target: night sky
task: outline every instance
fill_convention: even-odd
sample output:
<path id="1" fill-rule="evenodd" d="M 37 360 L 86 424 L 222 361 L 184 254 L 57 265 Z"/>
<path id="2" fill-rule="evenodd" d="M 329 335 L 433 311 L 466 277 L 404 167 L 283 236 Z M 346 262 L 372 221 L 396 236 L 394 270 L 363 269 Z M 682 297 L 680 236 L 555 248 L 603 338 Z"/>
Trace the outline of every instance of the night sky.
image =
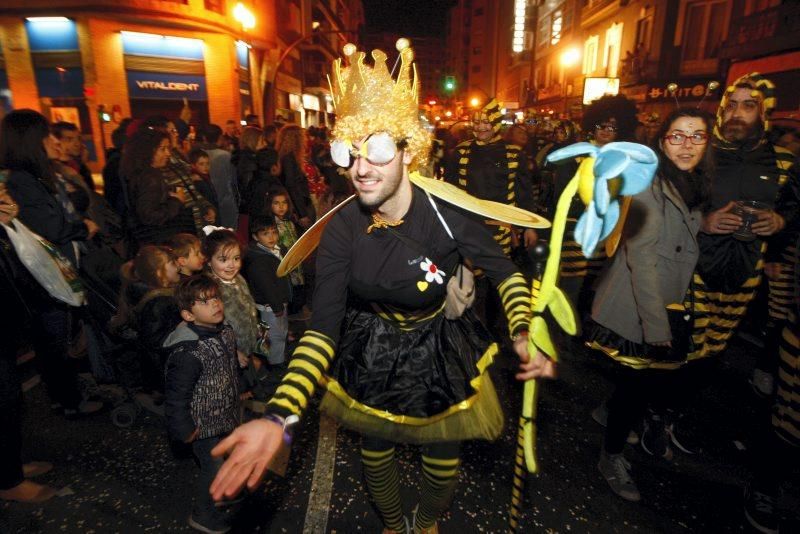
<path id="1" fill-rule="evenodd" d="M 445 29 L 445 19 L 448 7 L 457 3 L 456 0 L 363 0 L 367 32 L 376 32 L 385 31 L 409 36 L 442 35 Z"/>

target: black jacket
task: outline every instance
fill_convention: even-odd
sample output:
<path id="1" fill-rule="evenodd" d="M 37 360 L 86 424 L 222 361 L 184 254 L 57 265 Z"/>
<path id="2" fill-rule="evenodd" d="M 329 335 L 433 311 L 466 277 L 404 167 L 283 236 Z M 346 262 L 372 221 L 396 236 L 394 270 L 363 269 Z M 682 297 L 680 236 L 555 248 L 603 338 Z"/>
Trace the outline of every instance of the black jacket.
<path id="1" fill-rule="evenodd" d="M 162 173 L 157 169 L 151 168 L 137 177 L 128 177 L 131 208 L 129 222 L 133 235 L 140 244 L 161 244 L 177 233 L 195 233 L 194 219 L 191 210 L 175 198 L 169 195 L 169 189 Z"/>
<path id="2" fill-rule="evenodd" d="M 166 367 L 165 409 L 168 431 L 172 439 L 184 441 L 198 428 L 198 439 L 224 435 L 233 430 L 239 423 L 239 383 L 235 336 L 231 327 L 225 323 L 218 327 L 206 328 L 183 322 L 177 326 L 164 343 L 164 347 L 171 350 Z"/>
<path id="3" fill-rule="evenodd" d="M 42 181 L 26 171 L 9 171 L 6 183 L 8 191 L 19 207 L 19 214 L 17 218 L 31 230 L 54 244 L 63 255 L 74 262 L 75 256 L 71 241 L 81 241 L 86 239 L 88 235 L 88 229 L 83 221 L 70 222 L 64 210 L 54 194 L 49 191 Z"/>
<path id="4" fill-rule="evenodd" d="M 243 275 L 248 282 L 254 301 L 260 305 L 269 305 L 275 313 L 282 311 L 284 303 L 288 303 L 290 290 L 288 277 L 279 278 L 276 273 L 280 260 L 273 254 L 256 244 L 250 244 L 245 257 Z"/>
<path id="5" fill-rule="evenodd" d="M 292 154 L 286 154 L 280 160 L 281 164 L 283 184 L 289 194 L 293 206 L 294 212 L 298 219 L 306 217 L 314 219 L 315 215 L 313 206 L 310 199 L 310 194 L 307 177 Z"/>

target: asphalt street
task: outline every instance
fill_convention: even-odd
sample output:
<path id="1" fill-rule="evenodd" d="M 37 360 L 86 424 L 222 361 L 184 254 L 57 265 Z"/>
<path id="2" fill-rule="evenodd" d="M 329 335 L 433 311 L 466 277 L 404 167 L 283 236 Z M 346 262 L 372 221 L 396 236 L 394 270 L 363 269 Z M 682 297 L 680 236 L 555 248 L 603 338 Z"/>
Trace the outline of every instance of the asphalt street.
<path id="1" fill-rule="evenodd" d="M 758 350 L 738 339 L 719 364 L 713 380 L 687 415 L 688 432 L 702 445 L 703 453 L 691 457 L 677 453 L 671 462 L 647 456 L 639 446 L 627 449 L 643 499 L 641 503 L 628 503 L 613 495 L 595 467 L 603 431 L 589 413 L 610 394 L 609 366 L 600 356 L 581 349 L 564 355 L 559 380 L 545 383 L 539 405 L 539 444 L 540 474 L 528 478 L 520 532 L 747 532 L 740 507 L 743 488 L 748 476 L 747 449 L 753 438 L 751 431 L 761 412 L 746 380 Z M 144 409 L 129 429 L 114 427 L 107 412 L 71 422 L 51 412 L 42 386 L 36 386 L 25 393 L 25 458 L 51 461 L 56 468 L 40 480 L 63 489 L 63 495 L 39 506 L 0 502 L 0 532 L 91 533 L 189 531 L 187 520 L 191 506 L 191 486 L 197 471 L 191 458 L 176 458 L 166 443 L 163 420 Z M 271 476 L 260 491 L 249 497 L 238 512 L 234 532 L 309 533 L 381 532 L 381 526 L 364 490 L 358 454 L 359 437 L 321 418 L 313 404 L 296 436 L 286 477 Z M 463 444 L 463 462 L 455 499 L 439 525 L 442 533 L 506 532 L 516 428 L 522 387 L 513 380 L 513 362 L 509 356 L 500 356 L 491 370 L 506 411 L 507 431 L 496 443 L 472 442 Z M 413 509 L 421 475 L 417 448 L 399 447 L 406 513 Z M 791 477 L 783 496 L 783 532 L 800 532 L 800 485 Z"/>

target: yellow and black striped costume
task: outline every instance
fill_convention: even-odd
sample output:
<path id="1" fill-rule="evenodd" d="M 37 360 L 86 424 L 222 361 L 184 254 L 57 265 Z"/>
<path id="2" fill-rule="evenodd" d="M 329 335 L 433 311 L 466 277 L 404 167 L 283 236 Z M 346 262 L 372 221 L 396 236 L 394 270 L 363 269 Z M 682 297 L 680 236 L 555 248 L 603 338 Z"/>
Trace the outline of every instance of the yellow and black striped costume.
<path id="1" fill-rule="evenodd" d="M 486 370 L 499 348 L 470 310 L 454 321 L 444 319 L 442 310 L 448 273 L 453 272 L 461 257 L 468 257 L 496 282 L 512 336 L 527 330 L 530 314 L 530 291 L 527 283 L 490 237 L 484 226 L 441 202 L 436 203 L 456 239 L 450 239 L 421 189 L 414 188 L 413 203 L 403 223 L 392 228 L 380 228 L 365 232 L 371 221 L 356 202 L 343 208 L 329 223 L 320 242 L 314 317 L 292 356 L 288 373 L 267 406 L 267 412 L 284 417 L 303 413 L 318 383 L 324 384 L 328 391 L 321 407 L 343 424 L 374 438 L 422 443 L 496 436 L 502 426 L 502 415 Z M 425 384 L 437 385 L 427 374 L 434 363 L 440 371 L 446 369 L 443 386 L 459 393 L 451 396 L 427 392 Z M 391 233 L 399 231 L 430 248 L 430 255 L 421 255 Z M 370 381 L 385 371 L 391 366 L 390 382 L 372 386 Z M 391 380 L 409 380 L 398 389 L 392 385 Z"/>
<path id="2" fill-rule="evenodd" d="M 796 320 L 792 325 L 785 327 L 782 333 L 779 351 L 780 358 L 777 377 L 777 392 L 772 419 L 773 426 L 777 434 L 789 443 L 800 446 L 800 329 Z"/>
<path id="3" fill-rule="evenodd" d="M 505 142 L 500 135 L 501 115 L 498 103 L 494 99 L 482 109 L 483 116 L 491 122 L 494 135 L 490 140 L 485 142 L 475 139 L 463 142 L 457 146 L 446 168 L 445 179 L 475 197 L 520 207 L 532 212 L 536 209 L 530 176 L 528 158 L 521 147 Z M 498 225 L 487 221 L 492 229 L 494 238 L 500 245 L 507 256 L 510 254 L 512 245 L 511 228 L 508 224 Z"/>
<path id="4" fill-rule="evenodd" d="M 769 115 L 775 104 L 774 88 L 770 82 L 754 72 L 737 80 L 723 95 L 714 129 L 715 143 L 716 175 L 712 181 L 711 210 L 721 209 L 731 201 L 746 199 L 761 201 L 772 207 L 791 226 L 800 208 L 800 187 L 793 170 L 793 159 L 787 150 L 774 146 L 764 137 L 743 143 L 731 143 L 723 137 L 723 110 L 734 91 L 743 86 L 751 89 L 751 95 L 760 95 L 763 103 L 762 118 L 765 130 L 769 130 Z M 689 360 L 713 356 L 723 351 L 760 286 L 768 243 L 778 242 L 781 232 L 765 240 L 759 238 L 749 243 L 738 242 L 732 235 L 708 235 L 700 233 L 699 240 L 701 255 L 693 281 L 696 316 L 693 336 L 694 350 L 689 356 Z M 785 296 L 774 292 L 772 307 L 778 314 L 784 306 Z"/>

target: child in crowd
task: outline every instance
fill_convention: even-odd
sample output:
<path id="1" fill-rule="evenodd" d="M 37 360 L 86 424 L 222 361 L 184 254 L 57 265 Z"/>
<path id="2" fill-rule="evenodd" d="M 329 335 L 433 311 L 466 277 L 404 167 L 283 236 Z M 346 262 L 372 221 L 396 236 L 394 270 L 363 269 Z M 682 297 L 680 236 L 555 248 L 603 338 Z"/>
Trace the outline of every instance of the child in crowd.
<path id="1" fill-rule="evenodd" d="M 141 248 L 135 258 L 121 267 L 122 285 L 118 313 L 111 321 L 111 329 L 129 339 L 134 339 L 137 347 L 138 357 L 126 370 L 135 376 L 128 377 L 128 382 L 142 385 L 148 390 L 163 392 L 163 374 L 165 355 L 162 346 L 164 339 L 181 321 L 180 314 L 174 298 L 174 289 L 180 280 L 178 267 L 168 248 L 149 245 Z"/>
<path id="2" fill-rule="evenodd" d="M 298 239 L 298 232 L 291 215 L 289 193 L 284 189 L 276 189 L 270 195 L 268 204 L 275 219 L 279 235 L 279 245 L 285 250 L 290 249 Z M 305 301 L 305 279 L 301 265 L 288 274 L 291 287 L 291 292 L 288 311 L 291 314 L 302 314 Z M 304 315 L 299 316 L 295 315 L 300 321 L 309 318 Z"/>
<path id="3" fill-rule="evenodd" d="M 275 218 L 271 216 L 261 216 L 250 220 L 251 243 L 245 258 L 244 272 L 262 321 L 270 326 L 270 349 L 267 361 L 269 365 L 285 367 L 285 348 L 288 332 L 288 304 L 291 292 L 288 279 L 278 277 L 276 272 L 284 253 L 279 245 L 279 234 Z"/>
<path id="4" fill-rule="evenodd" d="M 225 229 L 217 229 L 208 234 L 203 241 L 202 252 L 208 261 L 207 266 L 208 273 L 219 283 L 219 293 L 226 310 L 226 320 L 235 331 L 240 365 L 244 368 L 248 363 L 248 356 L 255 351 L 258 332 L 258 311 L 248 288 L 247 283 L 240 274 L 242 263 L 242 256 L 238 239 L 232 231 Z"/>
<path id="5" fill-rule="evenodd" d="M 170 350 L 166 368 L 166 389 L 165 412 L 169 434 L 172 439 L 191 444 L 193 453 L 200 468 L 200 474 L 196 481 L 194 503 L 189 523 L 192 528 L 204 532 L 223 532 L 231 529 L 225 513 L 216 506 L 208 489 L 222 464 L 222 459 L 211 457 L 211 450 L 240 423 L 239 413 L 239 384 L 235 334 L 230 326 L 224 323 L 224 305 L 220 298 L 218 285 L 211 277 L 199 275 L 183 280 L 175 291 L 175 298 L 183 320 L 165 340 L 164 347 Z"/>
<path id="6" fill-rule="evenodd" d="M 191 177 L 195 187 L 213 206 L 217 215 L 219 212 L 218 205 L 219 207 L 218 199 L 216 192 L 210 179 L 210 158 L 208 154 L 204 149 L 196 148 L 190 151 L 188 156 L 192 171 Z"/>
<path id="7" fill-rule="evenodd" d="M 171 250 L 179 269 L 179 273 L 182 279 L 192 276 L 201 272 L 205 264 L 205 258 L 201 252 L 202 243 L 198 237 L 192 234 L 186 233 L 178 233 L 168 240 L 166 244 Z"/>

